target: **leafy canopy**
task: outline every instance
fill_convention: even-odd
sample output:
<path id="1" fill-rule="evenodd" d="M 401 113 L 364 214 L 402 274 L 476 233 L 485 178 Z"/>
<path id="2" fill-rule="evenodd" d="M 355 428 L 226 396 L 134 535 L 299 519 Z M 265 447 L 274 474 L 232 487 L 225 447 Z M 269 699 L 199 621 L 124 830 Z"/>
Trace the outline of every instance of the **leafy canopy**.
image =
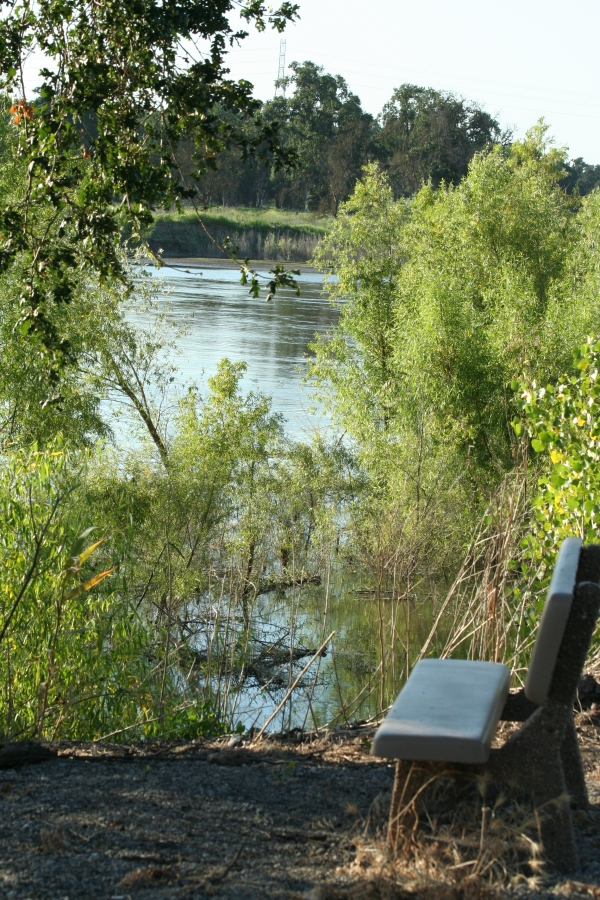
<path id="1" fill-rule="evenodd" d="M 407 235 L 408 257 L 398 296 L 397 364 L 429 399 L 430 408 L 435 409 L 439 429 L 479 470 L 488 470 L 493 480 L 514 465 L 510 423 L 514 410 L 510 382 L 523 371 L 544 382 L 568 366 L 572 347 L 598 326 L 598 305 L 586 292 L 588 260 L 579 253 L 586 228 L 598 235 L 598 215 L 583 228 L 588 204 L 582 211 L 560 186 L 565 154 L 551 146 L 543 122 L 530 131 L 525 141 L 515 143 L 508 152 L 501 147 L 475 156 L 465 179 L 457 187 L 423 188 L 415 199 Z"/>
<path id="2" fill-rule="evenodd" d="M 422 496 L 425 467 L 429 469 L 431 496 L 438 495 L 438 474 L 448 472 L 448 485 L 471 479 L 471 492 L 482 500 L 513 467 L 518 449 L 510 424 L 517 408 L 510 382 L 522 373 L 543 383 L 558 376 L 569 365 L 572 347 L 599 328 L 597 241 L 600 233 L 600 206 L 595 192 L 582 201 L 568 195 L 562 186 L 565 154 L 549 143 L 543 122 L 508 150 L 499 145 L 474 157 L 467 176 L 457 185 L 424 186 L 412 201 L 395 201 L 389 179 L 375 167 L 369 167 L 322 245 L 317 261 L 325 268 L 331 264 L 338 280 L 328 284 L 334 302 L 344 300 L 337 329 L 315 341 L 308 376 L 385 496 L 392 497 L 400 476 L 412 481 L 415 497 Z"/>
<path id="3" fill-rule="evenodd" d="M 397 196 L 408 196 L 417 192 L 424 181 L 431 180 L 435 187 L 441 183 L 456 184 L 467 174 L 469 162 L 476 153 L 491 145 L 506 143 L 509 135 L 503 134 L 497 121 L 476 104 L 471 104 L 451 93 L 404 83 L 395 90 L 390 100 L 384 107 L 379 118 L 381 128 L 376 140 L 379 160 L 387 166 L 391 182 Z"/>
<path id="4" fill-rule="evenodd" d="M 346 81 L 339 75 L 333 76 L 311 61 L 301 63 L 293 62 L 289 67 L 292 73 L 277 84 L 291 92 L 289 97 L 279 96 L 264 106 L 267 119 L 280 121 L 280 133 L 286 147 L 295 152 L 297 165 L 293 173 L 273 173 L 279 205 L 292 205 L 322 211 L 331 207 L 337 212 L 339 202 L 347 197 L 360 174 L 361 165 L 366 158 L 374 119 L 363 111 L 359 97 L 351 92 Z"/>
<path id="5" fill-rule="evenodd" d="M 260 105 L 251 96 L 251 84 L 227 79 L 226 48 L 247 35 L 233 28 L 229 16 L 236 11 L 261 30 L 269 24 L 279 31 L 296 15 L 297 7 L 287 1 L 271 12 L 261 0 L 199 2 L 195 0 L 11 0 L 0 3 L 0 88 L 16 98 L 11 111 L 19 139 L 18 153 L 23 161 L 23 177 L 0 205 L 0 273 L 16 263 L 21 267 L 23 284 L 20 323 L 22 333 L 37 332 L 43 346 L 53 354 L 55 373 L 72 350 L 53 325 L 47 307 L 71 301 L 80 271 L 86 268 L 104 279 L 112 275 L 125 277 L 117 251 L 123 227 L 130 226 L 135 237 L 152 220 L 151 209 L 169 205 L 194 192 L 180 177 L 177 154 L 183 136 L 193 139 L 195 175 L 212 165 L 215 153 L 237 143 L 246 156 L 259 150 L 277 165 L 285 161 L 273 125 L 256 128 L 252 138 L 239 122 L 256 116 Z M 25 56 L 35 49 L 42 51 L 49 63 L 40 73 L 39 97 L 33 103 L 25 94 L 23 71 Z M 227 118 L 217 114 L 217 107 L 233 114 Z"/>

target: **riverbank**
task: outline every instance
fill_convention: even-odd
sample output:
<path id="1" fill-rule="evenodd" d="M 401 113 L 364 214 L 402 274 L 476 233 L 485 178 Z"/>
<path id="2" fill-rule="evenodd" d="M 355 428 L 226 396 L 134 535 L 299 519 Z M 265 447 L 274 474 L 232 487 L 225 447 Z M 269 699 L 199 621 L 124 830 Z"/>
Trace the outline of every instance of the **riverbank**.
<path id="1" fill-rule="evenodd" d="M 454 842 L 442 839 L 417 849 L 409 859 L 392 859 L 386 850 L 385 831 L 394 771 L 391 763 L 368 755 L 374 726 L 367 725 L 338 732 L 273 736 L 253 745 L 249 738 L 119 745 L 63 742 L 52 745 L 59 757 L 39 764 L 0 772 L 1 839 L 0 894 L 8 900 L 133 900 L 138 896 L 153 900 L 189 897 L 198 900 L 217 894 L 225 900 L 367 900 L 478 900 L 600 897 L 600 713 L 593 707 L 575 718 L 592 802 L 588 813 L 577 815 L 576 828 L 582 871 L 572 878 L 554 876 L 543 868 L 507 877 L 501 885 L 472 875 L 469 859 L 481 853 L 482 831 L 471 844 L 462 831 Z"/>
<path id="2" fill-rule="evenodd" d="M 163 256 L 162 260 L 167 268 L 186 269 L 196 272 L 203 269 L 212 270 L 218 270 L 223 269 L 239 271 L 239 264 L 229 258 L 185 257 L 175 257 Z M 320 270 L 309 264 L 291 263 L 283 267 L 289 270 L 299 270 L 301 275 L 320 275 Z M 274 265 L 281 264 L 276 260 L 267 259 L 263 260 L 251 260 L 251 266 L 258 272 L 268 272 Z M 146 263 L 151 264 L 150 259 Z"/>
<path id="3" fill-rule="evenodd" d="M 219 247 L 228 237 L 233 247 L 237 247 L 240 257 L 256 260 L 271 260 L 276 262 L 305 263 L 311 259 L 320 241 L 330 231 L 331 219 L 317 217 L 310 213 L 301 213 L 267 209 L 212 209 L 201 212 L 202 224 L 198 219 L 194 211 L 187 210 L 182 213 L 160 212 L 155 215 L 155 222 L 145 235 L 151 250 L 166 257 L 209 258 L 223 260 L 228 258 Z"/>

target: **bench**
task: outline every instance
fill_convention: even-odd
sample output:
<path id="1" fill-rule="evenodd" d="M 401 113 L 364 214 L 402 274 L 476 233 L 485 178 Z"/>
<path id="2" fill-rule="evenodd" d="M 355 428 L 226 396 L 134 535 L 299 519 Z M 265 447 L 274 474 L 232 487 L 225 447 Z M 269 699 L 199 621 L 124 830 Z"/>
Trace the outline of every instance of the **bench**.
<path id="1" fill-rule="evenodd" d="M 582 546 L 582 540 L 568 537 L 561 545 L 536 637 L 524 690 L 510 693 L 510 670 L 502 664 L 470 660 L 426 659 L 419 661 L 374 737 L 372 754 L 397 760 L 388 832 L 388 839 L 395 848 L 400 834 L 417 826 L 419 804 L 415 801 L 428 781 L 449 764 L 456 775 L 481 775 L 498 782 L 518 785 L 529 792 L 539 814 L 540 834 L 545 858 L 560 871 L 576 871 L 578 864 L 571 807 L 584 808 L 589 804 L 573 716 L 577 687 L 595 628 L 600 604 L 600 545 Z M 499 721 L 522 722 L 521 727 L 498 749 L 490 749 Z"/>

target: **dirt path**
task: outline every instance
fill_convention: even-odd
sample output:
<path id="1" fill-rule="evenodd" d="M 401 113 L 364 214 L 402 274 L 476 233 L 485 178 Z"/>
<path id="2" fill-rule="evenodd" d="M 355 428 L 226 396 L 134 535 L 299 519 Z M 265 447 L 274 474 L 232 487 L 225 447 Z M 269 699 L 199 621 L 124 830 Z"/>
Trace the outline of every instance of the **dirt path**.
<path id="1" fill-rule="evenodd" d="M 242 743 L 230 749 L 226 743 L 159 744 L 131 747 L 57 744 L 59 758 L 0 772 L 0 898 L 8 900 L 110 900 L 221 896 L 224 900 L 266 898 L 325 900 L 342 897 L 489 897 L 491 892 L 481 886 L 447 887 L 421 882 L 409 895 L 384 859 L 380 841 L 393 778 L 393 766 L 368 756 L 368 733 L 357 732 L 304 743 L 268 741 L 253 749 Z M 594 713 L 578 717 L 593 807 L 578 823 L 583 869 L 575 881 L 564 880 L 533 888 L 524 883 L 510 890 L 518 896 L 600 896 L 600 714 Z"/>
<path id="2" fill-rule="evenodd" d="M 0 897 L 37 900 L 126 897 L 144 887 L 144 897 L 204 897 L 218 892 L 222 898 L 297 897 L 326 880 L 335 869 L 352 861 L 356 823 L 367 816 L 376 798 L 388 796 L 392 781 L 392 768 L 367 757 L 360 737 L 344 746 L 345 759 L 340 759 L 340 745 L 272 747 L 227 749 L 223 744 L 156 745 L 146 748 L 74 747 L 62 745 L 59 759 L 0 773 Z"/>

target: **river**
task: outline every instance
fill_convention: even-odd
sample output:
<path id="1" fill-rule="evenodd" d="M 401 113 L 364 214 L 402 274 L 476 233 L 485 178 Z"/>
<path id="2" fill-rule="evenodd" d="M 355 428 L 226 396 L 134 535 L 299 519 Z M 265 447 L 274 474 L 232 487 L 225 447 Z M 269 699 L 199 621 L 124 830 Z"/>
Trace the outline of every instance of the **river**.
<path id="1" fill-rule="evenodd" d="M 407 629 L 416 641 L 425 639 L 437 599 L 430 598 L 415 609 L 413 601 L 377 601 L 367 577 L 346 564 L 343 569 L 334 563 L 323 584 L 257 597 L 253 613 L 253 637 L 261 647 L 274 643 L 284 653 L 257 678 L 247 678 L 233 692 L 232 719 L 247 727 L 262 725 L 284 697 L 289 684 L 332 630 L 336 635 L 325 655 L 314 662 L 291 699 L 272 722 L 271 729 L 320 725 L 340 717 L 354 720 L 372 715 L 380 706 L 382 642 L 397 647 L 397 653 L 385 652 L 387 667 L 404 666 Z M 257 390 L 271 397 L 274 411 L 283 414 L 287 435 L 300 441 L 315 429 L 329 425 L 324 413 L 311 410 L 310 395 L 302 380 L 309 341 L 336 325 L 340 310 L 331 307 L 323 291 L 322 275 L 304 266 L 298 281 L 301 292 L 298 298 L 290 288 L 279 291 L 271 302 L 251 298 L 236 269 L 221 267 L 213 262 L 205 267 L 180 265 L 152 272 L 160 287 L 155 308 L 183 332 L 178 339 L 177 378 L 181 387 L 195 382 L 202 392 L 221 358 L 246 362 L 248 369 L 242 385 L 245 390 Z M 135 323 L 150 326 L 157 311 L 136 309 L 130 314 Z M 307 654 L 286 664 L 286 647 L 306 649 Z M 388 683 L 397 680 L 398 673 L 387 672 Z M 221 614 L 216 611 L 215 628 Z"/>
<path id="2" fill-rule="evenodd" d="M 217 266 L 213 263 L 203 267 L 179 265 L 151 271 L 162 285 L 157 299 L 159 308 L 164 304 L 167 321 L 183 329 L 178 341 L 179 356 L 176 361 L 179 371 L 178 379 L 182 386 L 191 382 L 203 389 L 223 356 L 235 361 L 245 361 L 248 367 L 242 385 L 245 390 L 259 391 L 271 397 L 274 411 L 283 415 L 287 434 L 300 440 L 316 428 L 327 426 L 328 420 L 322 413 L 313 411 L 309 392 L 303 383 L 304 360 L 316 332 L 323 333 L 336 324 L 340 310 L 331 306 L 323 292 L 323 277 L 315 270 L 304 266 L 297 280 L 301 290 L 299 298 L 290 288 L 278 290 L 273 301 L 265 302 L 266 293 L 264 287 L 258 300 L 249 296 L 248 288 L 241 285 L 239 270 Z M 139 324 L 149 324 L 152 313 L 135 311 L 131 317 Z"/>

